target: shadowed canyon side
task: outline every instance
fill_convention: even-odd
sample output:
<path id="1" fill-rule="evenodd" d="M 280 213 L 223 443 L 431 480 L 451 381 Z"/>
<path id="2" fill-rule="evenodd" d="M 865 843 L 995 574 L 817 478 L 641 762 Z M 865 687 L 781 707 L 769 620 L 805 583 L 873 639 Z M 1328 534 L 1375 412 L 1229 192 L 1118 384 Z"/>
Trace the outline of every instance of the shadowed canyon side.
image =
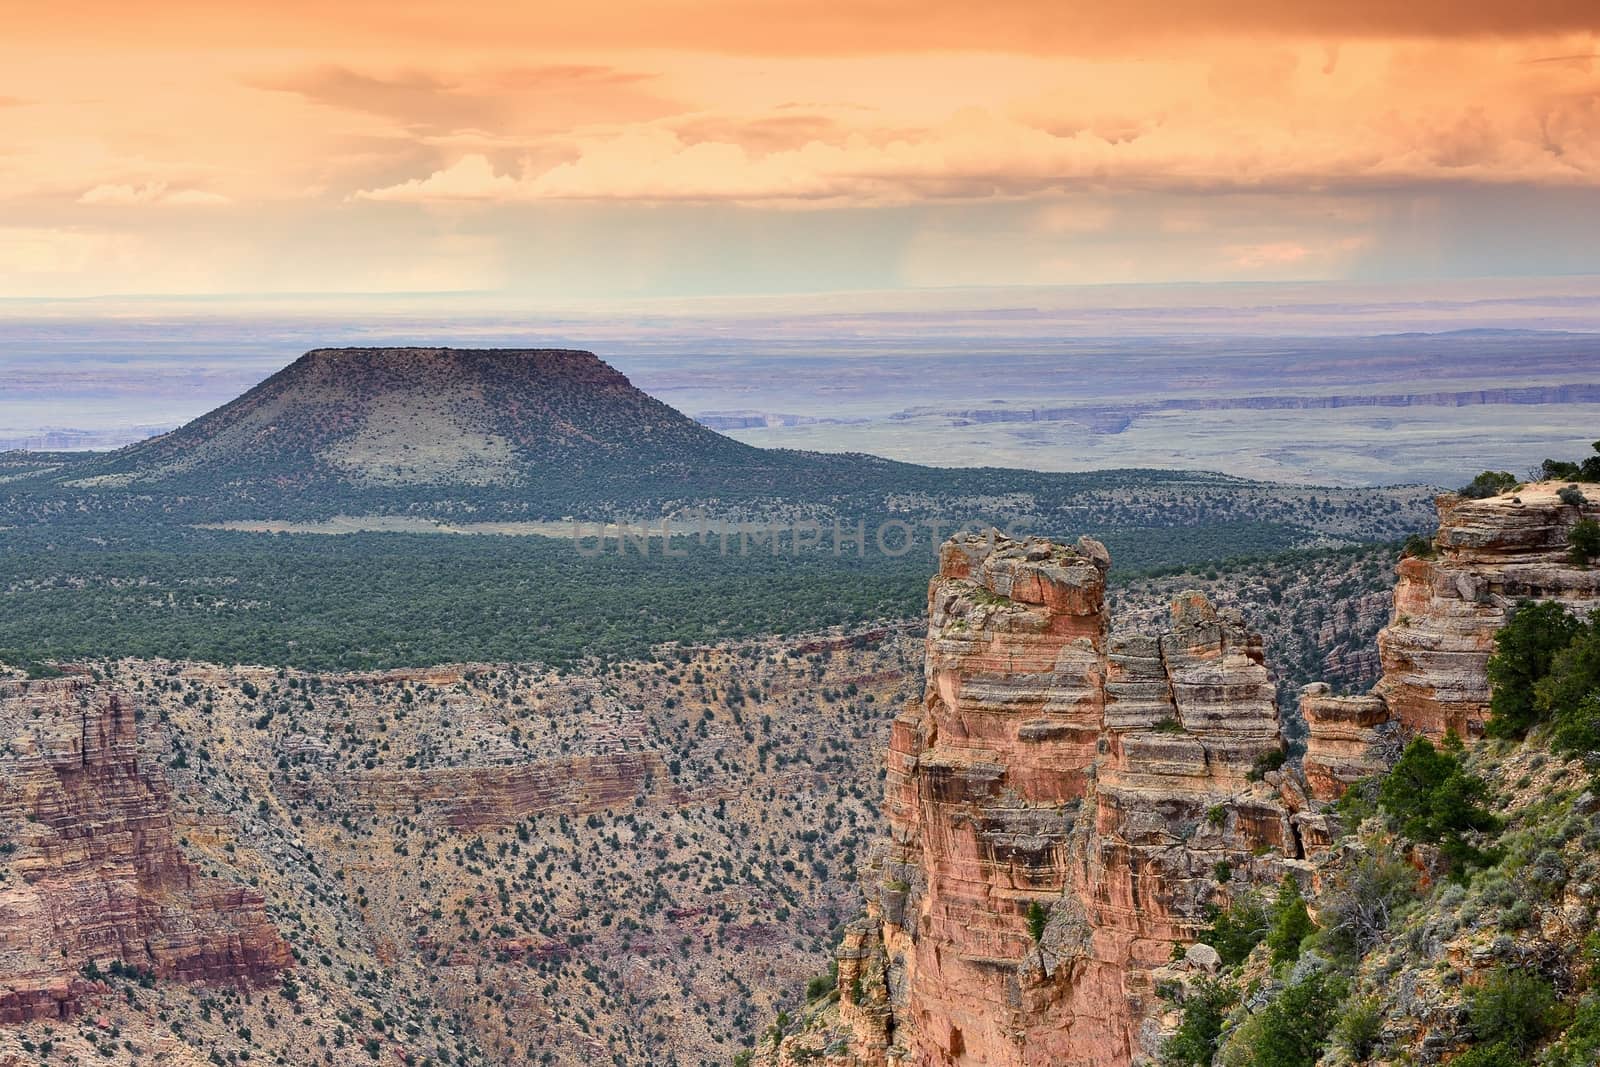
<path id="1" fill-rule="evenodd" d="M 1177 598 L 1166 633 L 1112 640 L 1104 599 L 1105 549 L 1090 539 L 1072 546 L 971 537 L 947 542 L 931 589 L 925 696 L 895 719 L 885 788 L 890 842 L 869 868 L 868 916 L 849 930 L 840 953 L 838 1018 L 851 1053 L 829 1062 L 926 1067 L 953 1065 L 1127 1064 L 1156 1050 L 1162 1030 L 1148 1022 L 1158 975 L 1204 969 L 1205 958 L 1174 964 L 1173 945 L 1193 941 L 1218 890 L 1212 872 L 1228 863 L 1242 884 L 1273 881 L 1305 867 L 1299 830 L 1305 796 L 1287 775 L 1257 772 L 1283 748 L 1260 639 L 1196 594 Z M 801 1063 L 840 1035 L 807 1033 L 762 1050 L 767 1064 Z"/>
<path id="2" fill-rule="evenodd" d="M 253 890 L 206 877 L 178 850 L 169 786 L 161 772 L 142 765 L 137 755 L 134 701 L 127 695 L 77 680 L 0 682 L 0 730 L 9 743 L 0 765 L 0 818 L 17 883 L 0 884 L 0 1022 L 66 1018 L 75 1013 L 84 994 L 99 991 L 83 969 L 116 966 L 176 981 L 254 981 L 271 977 L 293 964 L 288 946 L 266 916 L 263 898 Z"/>
<path id="3" fill-rule="evenodd" d="M 1452 731 L 1465 739 L 1481 735 L 1489 713 L 1490 686 L 1487 671 L 1495 634 L 1522 600 L 1555 601 L 1582 613 L 1600 606 L 1600 571 L 1571 561 L 1568 533 L 1579 520 L 1600 516 L 1600 503 L 1566 503 L 1558 495 L 1566 482 L 1542 482 L 1480 500 L 1445 493 L 1436 499 L 1440 526 L 1427 550 L 1400 560 L 1393 621 L 1378 636 L 1382 677 L 1369 695 L 1334 697 L 1324 685 L 1308 686 L 1301 696 L 1301 710 L 1309 728 L 1304 768 L 1310 788 L 1319 799 L 1333 799 L 1350 783 L 1377 769 L 1371 746 L 1387 733 L 1422 734 L 1439 740 Z"/>

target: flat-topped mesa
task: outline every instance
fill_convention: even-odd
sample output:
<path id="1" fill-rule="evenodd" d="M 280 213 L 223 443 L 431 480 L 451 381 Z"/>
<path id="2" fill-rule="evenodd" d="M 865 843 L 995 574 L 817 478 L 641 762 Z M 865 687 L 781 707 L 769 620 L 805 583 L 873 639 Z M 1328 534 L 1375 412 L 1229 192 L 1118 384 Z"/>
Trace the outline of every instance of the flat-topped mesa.
<path id="1" fill-rule="evenodd" d="M 1190 593 L 1175 601 L 1169 633 L 1112 640 L 1103 596 L 1109 555 L 1088 538 L 1071 546 L 993 536 L 963 536 L 946 543 L 930 588 L 925 693 L 894 721 L 885 787 L 891 840 L 879 861 L 880 886 L 868 909 L 877 922 L 853 933 L 841 962 L 841 1019 L 852 1028 L 856 1062 L 868 1064 L 1109 1065 L 1128 1064 L 1148 1043 L 1140 1027 L 1153 999 L 1151 972 L 1170 961 L 1173 942 L 1191 939 L 1216 888 L 1213 872 L 1224 859 L 1251 873 L 1295 856 L 1290 817 L 1273 783 L 1250 780 L 1262 756 L 1282 750 L 1273 692 L 1258 637 L 1239 618 Z M 1206 816 L 1226 804 L 1224 820 Z"/>
<path id="2" fill-rule="evenodd" d="M 178 981 L 266 979 L 293 962 L 288 947 L 265 914 L 263 898 L 252 889 L 203 877 L 178 847 L 170 791 L 161 772 L 145 772 L 138 759 L 134 704 L 128 695 L 72 679 L 0 683 L 0 805 L 0 832 L 13 846 L 3 858 L 10 876 L 0 886 L 0 1023 L 71 1016 L 92 986 L 80 973 L 90 962 L 104 967 L 113 962 Z"/>

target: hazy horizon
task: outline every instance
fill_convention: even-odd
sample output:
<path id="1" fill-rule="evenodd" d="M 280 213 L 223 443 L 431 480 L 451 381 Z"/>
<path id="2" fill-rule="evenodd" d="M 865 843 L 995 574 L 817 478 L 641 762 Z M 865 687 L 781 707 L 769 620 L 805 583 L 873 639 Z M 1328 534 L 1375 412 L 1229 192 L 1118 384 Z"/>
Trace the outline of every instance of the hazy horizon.
<path id="1" fill-rule="evenodd" d="M 346 346 L 567 347 L 592 349 L 649 393 L 728 435 L 758 446 L 865 452 L 932 465 L 1003 465 L 1055 471 L 1119 467 L 1202 468 L 1277 480 L 1340 484 L 1453 483 L 1484 466 L 1536 462 L 1586 445 L 1600 419 L 1600 277 L 1369 286 L 1348 283 L 1160 286 L 1032 287 L 577 303 L 477 296 L 15 301 L 0 305 L 0 320 L 10 342 L 0 362 L 9 387 L 0 400 L 0 446 L 40 450 L 114 447 L 176 427 L 227 402 L 312 348 Z M 1300 399 L 1328 410 L 1244 411 L 1260 396 Z M 1593 387 L 1536 397 L 1530 388 Z"/>

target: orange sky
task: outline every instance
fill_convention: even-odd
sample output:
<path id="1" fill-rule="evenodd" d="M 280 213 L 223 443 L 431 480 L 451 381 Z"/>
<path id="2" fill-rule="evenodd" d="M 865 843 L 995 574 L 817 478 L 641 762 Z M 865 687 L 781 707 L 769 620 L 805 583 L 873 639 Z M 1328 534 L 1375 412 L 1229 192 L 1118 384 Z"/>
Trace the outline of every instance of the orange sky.
<path id="1" fill-rule="evenodd" d="M 1592 3 L 1155 3 L 747 2 L 435 3 L 0 2 L 0 296 L 491 289 L 551 296 L 629 296 L 917 286 L 1600 272 L 1600 6 Z"/>

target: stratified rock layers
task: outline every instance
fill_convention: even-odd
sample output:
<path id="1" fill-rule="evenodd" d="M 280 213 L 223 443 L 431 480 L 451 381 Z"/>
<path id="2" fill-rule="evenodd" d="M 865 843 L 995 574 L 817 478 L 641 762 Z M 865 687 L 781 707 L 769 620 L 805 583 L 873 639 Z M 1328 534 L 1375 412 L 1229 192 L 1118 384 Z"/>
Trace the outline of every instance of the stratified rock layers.
<path id="1" fill-rule="evenodd" d="M 1436 500 L 1440 518 L 1434 557 L 1403 559 L 1395 599 L 1395 621 L 1378 636 L 1383 676 L 1376 689 L 1389 706 L 1391 716 L 1409 728 L 1436 737 L 1452 729 L 1463 737 L 1479 735 L 1488 714 L 1489 692 L 1486 664 L 1494 649 L 1494 636 L 1516 604 L 1525 599 L 1558 601 L 1582 612 L 1600 605 L 1600 571 L 1575 564 L 1569 559 L 1568 532 L 1579 519 L 1600 517 L 1600 506 L 1563 504 L 1556 483 L 1540 483 L 1512 494 L 1472 501 L 1447 493 Z"/>
<path id="2" fill-rule="evenodd" d="M 1561 483 L 1541 483 L 1479 501 L 1445 493 L 1436 499 L 1440 522 L 1430 555 L 1412 555 L 1400 561 L 1393 622 L 1378 635 L 1382 676 L 1370 695 L 1336 698 L 1323 685 L 1306 688 L 1300 706 L 1309 728 L 1303 769 L 1317 799 L 1334 799 L 1351 782 L 1378 769 L 1370 752 L 1380 727 L 1391 723 L 1403 733 L 1440 738 L 1453 731 L 1464 738 L 1480 736 L 1489 715 L 1490 693 L 1487 665 L 1495 647 L 1495 636 L 1518 603 L 1526 600 L 1559 602 L 1582 614 L 1600 607 L 1600 570 L 1572 562 L 1568 541 L 1571 529 L 1580 519 L 1600 517 L 1600 504 L 1570 504 L 1560 500 Z"/>
<path id="3" fill-rule="evenodd" d="M 1154 970 L 1200 927 L 1219 864 L 1278 868 L 1298 854 L 1290 812 L 1276 785 L 1248 780 L 1263 757 L 1281 750 L 1276 711 L 1259 639 L 1196 595 L 1175 602 L 1170 633 L 1111 642 L 1103 598 L 1107 552 L 1087 538 L 1071 548 L 1040 540 L 969 537 L 947 542 L 930 592 L 926 695 L 896 719 L 886 789 L 891 839 L 873 912 L 882 925 L 852 935 L 841 971 L 841 1016 L 855 1031 L 856 1054 L 863 1062 L 926 1065 L 1126 1065 L 1144 1046 L 1141 1024 Z M 866 950 L 880 933 L 886 973 L 873 983 Z"/>
<path id="4" fill-rule="evenodd" d="M 72 680 L 0 683 L 0 823 L 14 879 L 0 885 L 0 1023 L 69 1016 L 90 984 L 81 974 L 87 964 L 117 964 L 179 981 L 264 979 L 293 963 L 287 946 L 265 915 L 262 898 L 252 890 L 204 878 L 178 849 L 168 786 L 160 773 L 142 769 L 137 758 L 134 707 L 127 695 Z"/>

